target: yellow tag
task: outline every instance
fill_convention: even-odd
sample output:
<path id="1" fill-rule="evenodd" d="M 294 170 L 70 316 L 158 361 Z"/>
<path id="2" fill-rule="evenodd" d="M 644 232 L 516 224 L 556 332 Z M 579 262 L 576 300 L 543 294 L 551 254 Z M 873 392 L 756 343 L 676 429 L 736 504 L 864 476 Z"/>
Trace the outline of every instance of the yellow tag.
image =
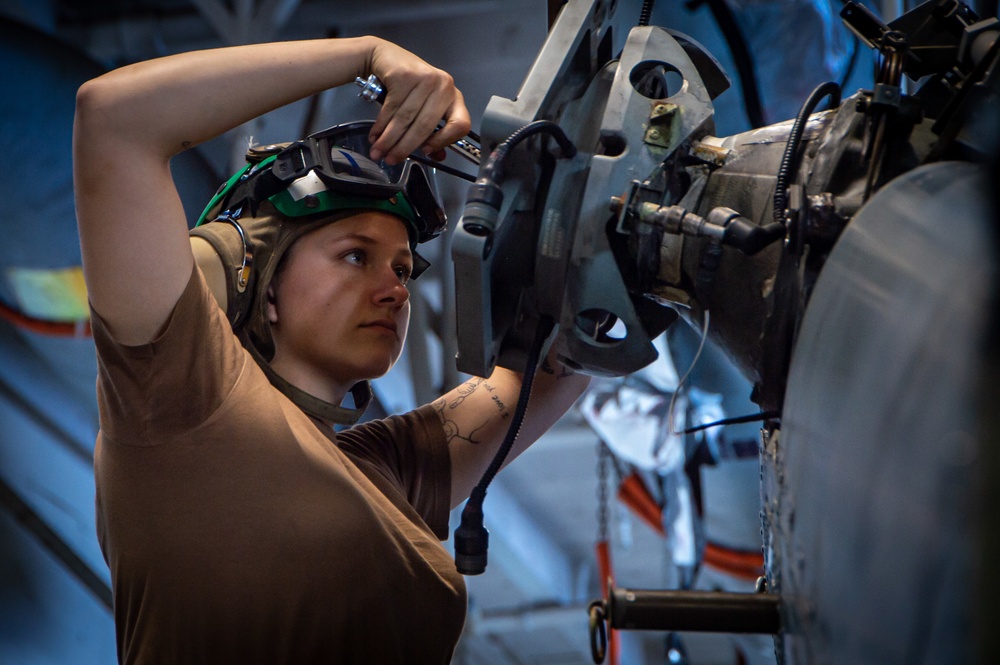
<path id="1" fill-rule="evenodd" d="M 7 278 L 12 288 L 21 313 L 30 317 L 49 321 L 72 322 L 89 319 L 89 309 L 86 289 L 81 266 L 62 269 L 38 269 L 13 267 L 7 269 Z"/>

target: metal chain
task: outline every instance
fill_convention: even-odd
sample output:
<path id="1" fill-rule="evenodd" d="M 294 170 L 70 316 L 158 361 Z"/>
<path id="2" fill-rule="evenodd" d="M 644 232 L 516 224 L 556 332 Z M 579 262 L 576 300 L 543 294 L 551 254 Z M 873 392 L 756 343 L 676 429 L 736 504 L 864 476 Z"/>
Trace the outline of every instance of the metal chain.
<path id="1" fill-rule="evenodd" d="M 610 452 L 603 441 L 598 440 L 598 454 L 597 473 L 598 477 L 597 488 L 597 502 L 598 542 L 608 542 L 608 491 L 607 487 L 608 467 Z"/>

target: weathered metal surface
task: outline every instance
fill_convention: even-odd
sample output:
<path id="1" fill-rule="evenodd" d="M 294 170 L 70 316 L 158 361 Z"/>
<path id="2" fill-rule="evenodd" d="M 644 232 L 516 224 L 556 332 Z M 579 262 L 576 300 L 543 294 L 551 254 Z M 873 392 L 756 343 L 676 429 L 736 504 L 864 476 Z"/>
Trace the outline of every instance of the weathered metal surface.
<path id="1" fill-rule="evenodd" d="M 785 631 L 780 651 L 787 663 L 971 663 L 976 655 L 973 628 L 979 450 L 976 399 L 983 335 L 996 265 L 990 237 L 991 212 L 984 201 L 988 183 L 981 165 L 940 162 L 914 170 L 888 185 L 859 212 L 840 238 L 816 284 L 794 349 L 780 436 L 766 441 L 763 454 L 765 525 L 770 532 L 772 589 L 782 595 Z"/>

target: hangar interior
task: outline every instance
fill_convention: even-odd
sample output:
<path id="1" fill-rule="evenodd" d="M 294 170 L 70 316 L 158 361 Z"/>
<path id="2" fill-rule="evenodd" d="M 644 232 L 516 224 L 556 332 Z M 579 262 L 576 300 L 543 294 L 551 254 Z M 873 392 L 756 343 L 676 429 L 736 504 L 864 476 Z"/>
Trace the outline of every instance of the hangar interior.
<path id="1" fill-rule="evenodd" d="M 976 662 L 973 646 L 951 659 L 955 640 L 973 639 L 963 626 L 977 602 L 967 578 L 980 544 L 978 518 L 989 495 L 979 483 L 996 465 L 976 426 L 990 421 L 974 408 L 976 399 L 998 394 L 988 378 L 991 356 L 981 352 L 996 254 L 985 235 L 963 235 L 961 225 L 922 233 L 930 249 L 915 248 L 887 225 L 863 237 L 844 236 L 849 259 L 831 266 L 844 284 L 889 293 L 873 308 L 899 325 L 888 334 L 883 319 L 871 319 L 866 345 L 825 334 L 858 311 L 839 309 L 817 327 L 810 365 L 793 367 L 789 385 L 805 386 L 786 408 L 819 415 L 796 423 L 808 453 L 778 461 L 778 468 L 808 479 L 767 521 L 767 447 L 758 418 L 659 445 L 681 383 L 687 417 L 701 423 L 758 413 L 750 382 L 724 350 L 679 321 L 657 340 L 660 359 L 626 379 L 600 378 L 586 398 L 491 484 L 486 509 L 491 561 L 486 574 L 469 578 L 469 615 L 453 661 L 458 665 L 580 664 L 593 662 L 588 607 L 603 591 L 597 544 L 609 547 L 616 587 L 754 593 L 759 576 L 781 569 L 788 596 L 781 635 L 619 630 L 615 658 L 629 664 Z M 112 68 L 171 53 L 245 43 L 374 34 L 400 44 L 455 76 L 478 128 L 493 97 L 516 99 L 562 3 L 537 0 L 111 0 L 104 2 L 1 0 L 0 130 L 10 160 L 0 183 L 4 207 L 0 245 L 0 663 L 26 665 L 116 663 L 108 570 L 95 537 L 93 455 L 98 419 L 94 390 L 96 363 L 88 324 L 73 201 L 71 143 L 75 91 L 84 81 Z M 810 92 L 825 81 L 837 81 L 845 96 L 873 86 L 874 52 L 841 24 L 839 0 L 660 0 L 649 22 L 690 36 L 717 60 L 733 84 L 713 99 L 715 136 L 726 137 L 795 118 Z M 406 352 L 392 371 L 377 382 L 369 417 L 405 411 L 428 402 L 466 376 L 456 367 L 456 289 L 449 232 L 426 249 L 433 268 L 411 290 L 413 316 Z M 247 144 L 289 141 L 342 121 L 374 117 L 374 109 L 347 86 L 286 107 L 181 155 L 171 164 L 191 222 L 219 185 L 242 164 Z M 852 282 L 873 245 L 900 252 L 902 267 Z M 445 176 L 440 179 L 452 232 L 462 216 L 466 182 Z M 948 198 L 913 199 L 901 189 L 893 210 L 927 209 L 949 218 Z M 887 23 L 922 4 L 913 0 L 862 2 Z M 628 27 L 639 19 L 640 1 L 612 0 L 605 9 Z M 764 561 L 769 528 L 786 534 L 794 546 Z M 997 0 L 968 2 L 981 19 L 997 16 Z M 832 394 L 808 389 L 813 374 L 834 378 Z M 616 415 L 602 410 L 610 394 L 618 405 L 634 399 Z M 475 167 L 450 155 L 446 163 L 475 176 Z M 871 394 L 851 391 L 855 374 Z M 981 192 L 948 190 L 970 201 Z M 871 443 L 906 438 L 896 447 Z M 915 550 L 936 543 L 923 558 Z M 932 289 L 939 274 L 950 282 Z M 925 291 L 905 291 L 916 280 Z"/>

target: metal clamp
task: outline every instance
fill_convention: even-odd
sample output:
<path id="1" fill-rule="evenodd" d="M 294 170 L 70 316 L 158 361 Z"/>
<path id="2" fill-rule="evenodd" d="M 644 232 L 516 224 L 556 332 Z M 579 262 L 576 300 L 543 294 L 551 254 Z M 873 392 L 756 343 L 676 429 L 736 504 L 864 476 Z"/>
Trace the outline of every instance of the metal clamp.
<path id="1" fill-rule="evenodd" d="M 239 208 L 234 211 L 224 211 L 215 221 L 228 223 L 235 227 L 239 235 L 244 248 L 242 264 L 237 271 L 237 290 L 241 293 L 245 291 L 249 280 L 249 276 L 253 263 L 253 251 L 251 246 L 242 227 L 237 220 L 243 209 Z"/>
<path id="2" fill-rule="evenodd" d="M 598 600 L 591 603 L 589 607 L 589 625 L 590 643 L 593 660 L 596 665 L 600 665 L 604 660 L 607 652 L 608 638 L 606 621 L 607 623 L 606 605 L 603 600 Z"/>

